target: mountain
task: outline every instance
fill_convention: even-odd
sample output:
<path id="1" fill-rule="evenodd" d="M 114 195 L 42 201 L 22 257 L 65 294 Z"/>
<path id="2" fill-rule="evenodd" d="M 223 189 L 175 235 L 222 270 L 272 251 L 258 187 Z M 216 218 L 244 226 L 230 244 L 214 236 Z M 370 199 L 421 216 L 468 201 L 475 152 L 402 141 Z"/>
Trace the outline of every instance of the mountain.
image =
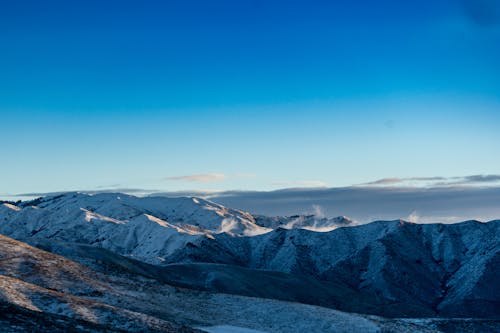
<path id="1" fill-rule="evenodd" d="M 192 332 L 194 331 L 144 313 L 132 311 L 119 305 L 119 295 L 112 290 L 112 282 L 118 282 L 70 260 L 32 247 L 4 236 L 0 236 L 0 302 L 1 306 L 9 305 L 16 312 L 22 309 L 32 312 L 42 312 L 56 316 L 53 321 L 57 322 L 57 315 L 75 319 L 75 323 L 82 322 L 84 327 L 89 326 L 96 329 L 141 332 L 145 330 L 160 332 Z M 117 297 L 114 305 L 105 298 L 110 297 L 114 293 Z M 122 281 L 130 285 L 131 281 Z"/>
<path id="2" fill-rule="evenodd" d="M 403 221 L 379 221 L 361 225 L 345 217 L 331 218 L 310 215 L 283 217 L 254 216 L 241 210 L 231 209 L 207 200 L 196 198 L 136 197 L 117 193 L 89 195 L 80 193 L 68 193 L 25 202 L 0 204 L 0 233 L 61 256 L 75 265 L 98 273 L 100 277 L 91 283 L 93 287 L 102 285 L 102 281 L 120 274 L 121 284 L 130 286 L 126 293 L 136 289 L 143 279 L 154 281 L 165 288 L 189 288 L 192 293 L 225 294 L 247 304 L 245 296 L 253 296 L 261 302 L 265 299 L 284 306 L 280 301 L 309 304 L 337 310 L 396 318 L 401 317 L 481 318 L 468 323 L 478 327 L 495 326 L 500 318 L 500 291 L 497 280 L 500 270 L 500 221 L 483 222 L 471 221 L 454 224 L 416 224 Z M 45 288 L 51 296 L 52 289 L 74 296 L 72 291 L 39 282 L 64 278 L 75 284 L 80 283 L 61 268 L 52 268 L 55 272 L 62 271 L 57 276 L 35 280 L 16 275 L 6 283 L 17 289 L 30 290 L 29 295 L 42 293 L 37 288 Z M 154 311 L 145 310 L 135 298 L 126 310 L 165 320 L 183 318 L 172 323 L 193 326 L 189 315 L 176 316 L 169 313 L 158 317 Z M 466 326 L 463 320 L 432 322 L 427 318 L 421 330 Z M 400 319 L 376 319 L 387 325 L 403 325 Z M 106 304 L 119 309 L 123 306 L 106 298 Z M 53 259 L 43 257 L 34 261 L 45 262 Z M 82 291 L 83 298 L 96 297 Z M 141 325 L 152 321 L 145 317 Z M 102 309 L 102 305 L 93 305 L 95 309 Z M 197 294 L 188 294 L 194 300 Z"/>
<path id="3" fill-rule="evenodd" d="M 315 215 L 296 215 L 287 217 L 279 216 L 274 217 L 260 216 L 255 216 L 255 223 L 263 227 L 274 229 L 278 228 L 291 229 L 302 229 L 321 232 L 331 231 L 340 227 L 351 226 L 355 225 L 355 222 L 344 216 L 332 218 L 328 218 Z"/>
<path id="4" fill-rule="evenodd" d="M 266 233 L 276 228 L 296 225 L 305 228 L 332 228 L 336 225 L 345 225 L 350 222 L 346 218 L 336 219 L 317 219 L 313 216 L 296 216 L 288 218 L 281 217 L 275 218 L 255 217 L 246 212 L 227 208 L 215 203 L 199 198 L 138 197 L 117 193 L 90 195 L 79 193 L 68 193 L 38 199 L 20 204 L 4 203 L 0 205 L 0 220 L 10 221 L 0 226 L 0 232 L 18 239 L 37 238 L 46 238 L 95 245 L 148 262 L 158 264 L 178 249 L 187 247 L 198 240 L 211 239 L 218 234 L 225 234 L 232 237 L 253 236 Z"/>
<path id="5" fill-rule="evenodd" d="M 170 263 L 195 262 L 227 263 L 260 270 L 271 270 L 307 277 L 341 286 L 346 290 L 354 290 L 360 295 L 377 300 L 373 309 L 367 308 L 360 303 L 343 302 L 346 310 L 376 314 L 393 317 L 406 316 L 500 317 L 500 291 L 496 278 L 500 272 L 500 221 L 485 223 L 470 221 L 451 225 L 437 224 L 415 224 L 402 221 L 380 221 L 364 225 L 338 229 L 325 233 L 321 233 L 298 229 L 278 229 L 263 235 L 237 239 L 221 235 L 209 240 L 198 240 L 188 247 L 178 250 L 165 260 Z"/>
<path id="6" fill-rule="evenodd" d="M 226 208 L 220 205 L 197 198 L 139 198 L 122 194 L 110 194 L 88 195 L 80 193 L 70 193 L 38 199 L 33 202 L 25 203 L 20 207 L 9 204 L 0 205 L 0 220 L 9 221 L 0 228 L 0 232 L 19 239 L 31 237 L 56 239 L 95 245 L 152 263 L 159 263 L 164 256 L 198 238 L 206 238 L 218 233 L 226 233 L 232 236 L 254 235 L 264 233 L 271 230 L 255 224 L 254 219 L 250 214 L 236 210 Z"/>
<path id="7" fill-rule="evenodd" d="M 199 332 L 197 328 L 204 330 L 217 332 L 219 328 L 226 328 L 267 332 L 350 332 L 440 332 L 436 328 L 439 324 L 432 321 L 421 325 L 418 321 L 391 320 L 378 317 L 347 313 L 325 308 L 289 302 L 198 291 L 175 287 L 148 277 L 146 271 L 140 274 L 134 273 L 134 260 L 117 255 L 110 252 L 93 261 L 92 265 L 86 266 L 64 257 L 32 247 L 26 244 L 6 237 L 0 236 L 0 319 L 1 332 L 23 332 L 27 331 L 48 332 L 177 332 L 182 333 Z M 481 327 L 495 327 L 492 321 L 475 321 L 468 324 Z M 129 268 L 120 267 L 119 262 L 129 262 Z M 98 252 L 107 250 L 95 248 L 94 259 L 98 258 Z M 447 325 L 458 325 L 452 321 L 446 321 Z"/>

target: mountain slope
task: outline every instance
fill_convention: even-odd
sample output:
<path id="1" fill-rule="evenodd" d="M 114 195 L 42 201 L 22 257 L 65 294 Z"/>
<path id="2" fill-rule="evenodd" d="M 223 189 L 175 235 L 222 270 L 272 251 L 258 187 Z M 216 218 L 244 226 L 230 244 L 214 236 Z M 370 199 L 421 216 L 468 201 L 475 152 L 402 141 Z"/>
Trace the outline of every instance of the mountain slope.
<path id="1" fill-rule="evenodd" d="M 62 331 L 70 325 L 76 325 L 69 330 L 85 332 L 93 331 L 188 332 L 197 331 L 188 327 L 209 327 L 227 325 L 267 332 L 348 332 L 437 332 L 430 324 L 422 325 L 418 323 L 352 314 L 314 306 L 248 297 L 208 293 L 177 288 L 136 274 L 129 270 L 117 270 L 109 266 L 106 257 L 93 261 L 93 266 L 100 268 L 96 270 L 81 265 L 66 258 L 34 248 L 23 243 L 0 235 L 0 309 L 6 310 L 0 314 L 0 324 L 3 331 L 14 332 L 29 329 L 35 325 L 43 331 Z M 131 260 L 123 257 L 124 262 Z"/>
<path id="2" fill-rule="evenodd" d="M 212 239 L 214 235 L 223 234 L 233 237 L 254 236 L 269 232 L 278 227 L 319 229 L 330 230 L 335 227 L 347 225 L 352 222 L 346 218 L 327 219 L 310 216 L 295 216 L 287 218 L 254 217 L 249 213 L 238 210 L 226 208 L 218 204 L 199 198 L 136 197 L 118 193 L 110 193 L 91 195 L 80 193 L 68 193 L 36 199 L 30 202 L 21 202 L 17 206 L 9 203 L 0 204 L 0 221 L 8 221 L 8 223 L 0 223 L 0 232 L 17 239 L 44 238 L 95 245 L 125 255 L 155 264 L 159 264 L 178 249 L 188 247 L 199 239 Z"/>
<path id="3" fill-rule="evenodd" d="M 159 263 L 164 256 L 198 238 L 204 238 L 223 232 L 233 236 L 254 235 L 271 230 L 255 224 L 252 216 L 248 213 L 229 209 L 202 199 L 192 198 L 140 198 L 119 194 L 101 194 L 93 196 L 79 193 L 69 193 L 62 195 L 43 198 L 31 203 L 24 203 L 22 207 L 6 204 L 0 205 L 0 221 L 9 221 L 0 225 L 0 232 L 18 239 L 25 239 L 33 237 L 46 238 L 97 245 L 125 255 L 138 258 L 148 262 Z"/>
<path id="4" fill-rule="evenodd" d="M 106 295 L 115 294 L 113 290 L 113 280 L 86 267 L 60 256 L 36 249 L 25 244 L 0 235 L 0 302 L 6 303 L 32 311 L 49 313 L 55 315 L 60 315 L 89 323 L 126 331 L 147 331 L 169 332 L 190 331 L 179 326 L 140 312 L 131 311 L 116 304 L 107 304 Z"/>
<path id="5" fill-rule="evenodd" d="M 118 194 L 87 195 L 78 193 L 69 193 L 64 195 L 42 198 L 30 203 L 0 205 L 0 233 L 35 244 L 46 243 L 46 248 L 61 249 L 63 242 L 70 245 L 76 243 L 89 245 L 152 264 L 167 266 L 163 272 L 170 271 L 172 276 L 182 271 L 186 280 L 171 278 L 161 281 L 199 289 L 248 295 L 254 294 L 259 296 L 311 303 L 298 293 L 284 293 L 279 290 L 298 288 L 296 281 L 303 277 L 328 297 L 327 302 L 315 297 L 317 304 L 352 311 L 364 312 L 394 317 L 407 316 L 446 316 L 500 318 L 500 289 L 495 280 L 499 273 L 500 221 L 485 223 L 471 221 L 455 224 L 415 224 L 402 221 L 380 221 L 358 226 L 347 218 L 325 219 L 309 216 L 279 217 L 255 217 L 250 214 L 196 198 L 140 198 Z M 260 287 L 260 295 L 255 289 L 260 280 L 272 282 L 278 287 L 268 289 Z M 254 281 L 242 279 L 238 284 L 230 277 L 246 275 L 253 277 Z M 278 278 L 261 270 L 285 273 Z M 316 232 L 308 229 L 333 230 L 326 232 Z M 201 288 L 208 281 L 214 282 L 205 289 Z M 154 269 L 155 278 L 163 274 Z"/>
<path id="6" fill-rule="evenodd" d="M 312 277 L 318 280 L 331 282 L 348 287 L 367 297 L 381 300 L 374 313 L 389 316 L 459 316 L 500 317 L 500 289 L 494 278 L 500 273 L 498 264 L 500 249 L 500 221 L 485 223 L 472 221 L 450 225 L 433 224 L 422 225 L 399 221 L 381 221 L 366 225 L 337 229 L 326 234 L 297 229 L 290 230 L 278 229 L 263 235 L 236 239 L 223 235 L 218 235 L 213 239 L 196 240 L 191 246 L 179 249 L 164 261 L 173 263 L 188 262 L 229 263 L 251 268 L 271 270 Z M 366 311 L 360 308 L 354 311 Z"/>

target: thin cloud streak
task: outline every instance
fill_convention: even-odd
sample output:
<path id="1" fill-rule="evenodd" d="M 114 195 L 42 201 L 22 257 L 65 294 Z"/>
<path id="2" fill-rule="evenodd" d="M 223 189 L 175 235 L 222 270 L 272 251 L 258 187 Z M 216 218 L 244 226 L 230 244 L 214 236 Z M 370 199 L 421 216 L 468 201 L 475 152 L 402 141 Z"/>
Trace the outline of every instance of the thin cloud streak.
<path id="1" fill-rule="evenodd" d="M 479 183 L 496 182 L 500 181 L 500 175 L 471 175 L 473 176 L 469 176 L 465 177 L 465 181 L 473 183 Z"/>
<path id="2" fill-rule="evenodd" d="M 220 181 L 225 179 L 227 177 L 223 174 L 217 173 L 210 173 L 206 174 L 195 174 L 191 175 L 179 176 L 167 177 L 166 180 L 170 181 L 191 182 L 207 182 Z"/>
<path id="3" fill-rule="evenodd" d="M 401 178 L 385 178 L 363 184 L 364 185 L 387 185 L 398 184 L 404 182 L 405 180 Z"/>
<path id="4" fill-rule="evenodd" d="M 500 175 L 492 174 L 490 175 L 474 175 L 459 177 L 442 177 L 438 176 L 434 177 L 420 177 L 398 178 L 383 178 L 371 182 L 360 184 L 362 186 L 387 186 L 396 185 L 400 186 L 404 185 L 408 186 L 427 187 L 455 186 L 460 185 L 478 185 L 476 184 L 485 185 L 491 184 L 493 185 L 500 182 Z"/>
<path id="5" fill-rule="evenodd" d="M 252 173 L 238 173 L 230 175 L 229 176 L 221 173 L 208 173 L 204 174 L 198 174 L 179 176 L 171 176 L 164 179 L 168 181 L 191 182 L 207 182 L 220 181 L 232 179 L 252 179 L 257 177 L 257 175 Z"/>
<path id="6" fill-rule="evenodd" d="M 90 190 L 79 190 L 63 191 L 41 192 L 34 192 L 15 194 L 11 195 L 5 194 L 0 195 L 0 197 L 8 197 L 31 198 L 60 195 L 67 193 L 84 193 L 89 194 L 112 193 L 122 193 L 140 195 L 150 195 L 155 193 L 162 192 L 160 190 L 152 189 L 130 188 L 106 188 L 108 189 Z"/>

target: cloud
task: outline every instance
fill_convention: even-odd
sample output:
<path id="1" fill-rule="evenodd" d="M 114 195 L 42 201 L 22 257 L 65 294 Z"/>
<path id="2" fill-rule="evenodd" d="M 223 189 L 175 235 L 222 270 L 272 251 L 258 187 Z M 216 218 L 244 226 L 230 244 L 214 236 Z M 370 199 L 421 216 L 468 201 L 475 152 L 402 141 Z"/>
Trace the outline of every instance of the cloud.
<path id="1" fill-rule="evenodd" d="M 134 188 L 117 188 L 82 192 L 91 194 L 120 192 L 139 195 L 164 196 L 172 197 L 195 196 L 206 198 L 232 208 L 241 209 L 255 214 L 275 216 L 280 215 L 293 215 L 310 212 L 312 206 L 316 215 L 330 217 L 343 215 L 360 222 L 367 222 L 377 220 L 391 220 L 400 218 L 419 223 L 437 222 L 448 223 L 473 219 L 486 221 L 500 218 L 500 175 L 489 174 L 458 177 L 428 177 L 394 178 L 390 181 L 382 181 L 377 185 L 353 186 L 338 188 L 312 187 L 299 187 L 287 188 L 271 191 L 217 191 L 209 190 L 162 192 L 157 190 Z M 51 193 L 27 193 L 9 196 L 13 198 L 35 197 L 62 193 L 61 191 Z M 404 186 L 410 181 L 427 185 L 425 186 Z"/>
<path id="2" fill-rule="evenodd" d="M 414 211 L 410 214 L 409 214 L 407 218 L 405 218 L 405 220 L 413 223 L 418 223 L 420 221 L 420 217 L 416 211 Z"/>
<path id="3" fill-rule="evenodd" d="M 321 219 L 326 217 L 325 213 L 323 209 L 320 205 L 315 205 L 317 204 L 313 205 L 312 206 L 313 210 L 313 214 L 316 218 L 320 218 Z"/>
<path id="4" fill-rule="evenodd" d="M 171 181 L 192 182 L 205 182 L 220 181 L 225 179 L 227 177 L 223 174 L 215 173 L 211 173 L 209 174 L 197 174 L 182 176 L 167 177 L 166 180 Z"/>
<path id="5" fill-rule="evenodd" d="M 442 177 L 438 176 L 432 177 L 420 177 L 398 178 L 385 178 L 362 184 L 360 185 L 375 186 L 389 186 L 393 185 L 404 186 L 437 187 L 444 186 L 471 185 L 483 185 L 494 184 L 500 181 L 500 175 L 491 174 L 493 175 L 474 175 L 459 177 Z"/>
<path id="6" fill-rule="evenodd" d="M 82 190 L 64 191 L 42 192 L 33 192 L 10 195 L 12 197 L 29 197 L 33 198 L 38 197 L 59 195 L 61 194 L 78 192 L 81 193 L 91 194 L 110 193 L 116 193 L 135 194 L 139 195 L 144 194 L 152 194 L 160 191 L 152 189 L 131 188 L 107 188 L 109 189 L 89 190 Z M 6 195 L 0 195 L 1 196 L 8 196 Z"/>
<path id="7" fill-rule="evenodd" d="M 450 223 L 473 219 L 485 221 L 496 219 L 500 219 L 500 186 L 482 187 L 464 186 L 454 186 L 426 188 L 412 187 L 353 186 L 340 188 L 293 188 L 270 191 L 213 191 L 209 190 L 166 192 L 144 189 L 116 189 L 93 191 L 80 191 L 88 194 L 122 192 L 131 194 L 174 197 L 195 196 L 206 198 L 232 208 L 241 209 L 256 214 L 273 216 L 280 215 L 290 216 L 311 211 L 311 206 L 315 215 L 327 217 L 339 216 L 343 215 L 362 223 L 377 220 L 392 220 L 401 218 L 412 222 L 425 223 L 433 222 Z M 51 193 L 30 193 L 18 194 L 17 197 L 35 197 L 53 194 L 59 194 L 64 192 L 55 192 Z"/>
<path id="8" fill-rule="evenodd" d="M 416 177 L 408 178 L 409 180 L 416 181 L 432 181 L 445 180 L 446 178 L 447 177 L 442 177 L 437 176 L 433 177 Z"/>
<path id="9" fill-rule="evenodd" d="M 449 223 L 473 219 L 486 221 L 500 218 L 500 187 L 471 187 L 453 186 L 428 188 L 414 187 L 353 186 L 341 188 L 304 188 L 284 189 L 273 191 L 234 191 L 218 193 L 209 197 L 214 201 L 229 207 L 245 210 L 255 214 L 268 215 L 294 215 L 298 213 L 310 211 L 313 204 L 321 207 L 321 215 L 331 217 L 344 215 L 361 222 L 367 222 L 377 220 L 386 220 L 403 219 L 421 223 L 436 222 Z"/>
<path id="10" fill-rule="evenodd" d="M 362 184 L 360 185 L 390 185 L 401 184 L 409 182 L 426 182 L 443 181 L 447 179 L 446 177 L 410 177 L 408 178 L 384 178 L 380 179 L 370 182 Z"/>
<path id="11" fill-rule="evenodd" d="M 496 182 L 500 181 L 500 175 L 474 175 L 470 176 L 464 177 L 467 182 L 476 183 L 495 182 Z"/>
<path id="12" fill-rule="evenodd" d="M 227 176 L 227 175 L 219 173 L 208 173 L 206 174 L 197 174 L 181 176 L 177 176 L 167 177 L 166 180 L 170 181 L 193 182 L 205 182 L 220 181 L 230 179 L 247 179 L 256 178 L 257 175 L 250 173 L 238 173 Z"/>
<path id="13" fill-rule="evenodd" d="M 462 177 L 457 177 L 445 178 L 445 180 L 441 182 L 438 182 L 433 185 L 438 186 L 447 186 L 470 185 L 491 185 L 500 182 L 500 175 L 496 175 L 492 174 L 493 175 L 473 175 Z"/>
<path id="14" fill-rule="evenodd" d="M 69 193 L 83 193 L 93 195 L 93 194 L 110 193 L 121 193 L 139 196 L 156 196 L 179 197 L 190 197 L 194 196 L 208 198 L 216 195 L 218 196 L 227 193 L 234 193 L 231 191 L 213 190 L 207 189 L 183 191 L 163 191 L 155 189 L 127 188 L 107 188 L 109 189 L 89 190 L 57 191 L 49 192 L 34 192 L 15 194 L 0 194 L 0 199 L 9 200 L 17 200 L 17 198 L 24 200 L 30 200 L 34 198 L 48 196 L 54 196 Z"/>
<path id="15" fill-rule="evenodd" d="M 400 178 L 385 178 L 363 184 L 364 185 L 385 185 L 398 184 L 404 181 L 404 179 Z"/>
<path id="16" fill-rule="evenodd" d="M 95 187 L 98 189 L 104 189 L 117 188 L 124 187 L 120 184 L 114 184 L 110 185 L 102 185 Z"/>

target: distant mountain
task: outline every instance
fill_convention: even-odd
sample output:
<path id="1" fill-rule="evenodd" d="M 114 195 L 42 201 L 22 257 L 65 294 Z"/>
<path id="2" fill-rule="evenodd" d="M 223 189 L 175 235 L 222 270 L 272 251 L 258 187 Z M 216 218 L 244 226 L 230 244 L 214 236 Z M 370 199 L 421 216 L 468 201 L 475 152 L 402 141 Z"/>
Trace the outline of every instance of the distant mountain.
<path id="1" fill-rule="evenodd" d="M 356 225 L 356 223 L 348 218 L 349 217 L 342 216 L 331 218 L 320 217 L 315 215 L 296 215 L 287 217 L 281 216 L 274 217 L 260 216 L 258 214 L 255 218 L 255 223 L 260 226 L 275 229 L 279 228 L 288 229 L 303 229 L 321 232 L 328 232 L 340 227 L 351 226 Z"/>
<path id="2" fill-rule="evenodd" d="M 35 245 L 88 265 L 97 260 L 136 274 L 141 274 L 165 283 L 194 289 L 301 302 L 354 312 L 375 314 L 392 317 L 457 317 L 500 318 L 500 290 L 497 278 L 500 273 L 500 220 L 484 223 L 473 221 L 454 224 L 415 224 L 403 221 L 378 221 L 360 226 L 346 217 L 328 218 L 313 216 L 269 217 L 257 216 L 197 198 L 136 197 L 117 193 L 92 195 L 69 193 L 20 203 L 5 203 L 0 206 L 0 233 Z"/>
<path id="3" fill-rule="evenodd" d="M 153 263 L 160 263 L 163 257 L 199 238 L 206 238 L 218 233 L 226 233 L 232 236 L 254 235 L 264 233 L 272 230 L 255 224 L 254 219 L 250 214 L 236 210 L 226 208 L 220 205 L 197 198 L 139 198 L 122 194 L 109 194 L 89 195 L 78 193 L 69 193 L 40 199 L 18 206 L 7 204 L 0 205 L 0 220 L 9 221 L 0 225 L 0 232 L 18 239 L 35 238 L 47 238 L 95 245 Z"/>
<path id="4" fill-rule="evenodd" d="M 252 236 L 267 233 L 278 227 L 311 229 L 315 228 L 331 230 L 337 226 L 343 226 L 351 222 L 345 218 L 332 219 L 318 218 L 311 216 L 301 216 L 269 218 L 261 216 L 257 218 L 246 212 L 227 208 L 221 205 L 199 198 L 138 197 L 117 193 L 90 195 L 79 193 L 68 193 L 60 195 L 50 196 L 19 204 L 7 203 L 0 204 L 0 219 L 10 223 L 0 224 L 0 233 L 19 239 L 35 238 L 46 238 L 94 245 L 149 262 L 158 264 L 178 249 L 188 246 L 198 239 L 213 239 L 214 235 L 223 233 L 231 237 Z"/>
<path id="5" fill-rule="evenodd" d="M 258 236 L 238 239 L 220 235 L 212 239 L 201 239 L 184 248 L 178 250 L 165 260 L 170 263 L 189 262 L 206 262 L 231 264 L 261 270 L 270 270 L 311 277 L 319 281 L 332 282 L 339 286 L 357 291 L 360 296 L 377 299 L 377 306 L 371 310 L 358 303 L 343 302 L 352 311 L 373 313 L 392 317 L 407 316 L 500 317 L 500 289 L 497 279 L 500 273 L 500 221 L 485 223 L 471 221 L 455 224 L 415 224 L 402 221 L 380 221 L 364 225 L 338 229 L 325 233 L 321 233 L 298 229 L 280 229 Z"/>

